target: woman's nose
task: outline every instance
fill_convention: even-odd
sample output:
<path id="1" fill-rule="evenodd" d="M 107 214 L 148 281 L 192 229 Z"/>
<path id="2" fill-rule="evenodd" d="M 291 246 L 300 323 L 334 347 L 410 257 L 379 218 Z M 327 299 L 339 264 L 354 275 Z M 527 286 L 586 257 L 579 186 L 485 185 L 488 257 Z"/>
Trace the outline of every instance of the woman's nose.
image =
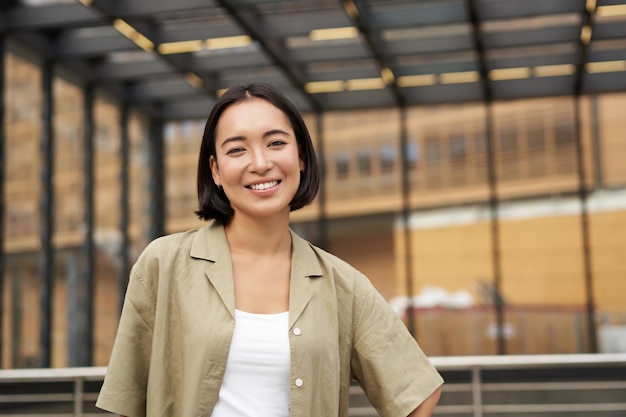
<path id="1" fill-rule="evenodd" d="M 252 158 L 251 165 L 251 169 L 256 172 L 265 172 L 272 168 L 272 163 L 270 158 L 264 150 L 258 150 L 253 153 Z"/>

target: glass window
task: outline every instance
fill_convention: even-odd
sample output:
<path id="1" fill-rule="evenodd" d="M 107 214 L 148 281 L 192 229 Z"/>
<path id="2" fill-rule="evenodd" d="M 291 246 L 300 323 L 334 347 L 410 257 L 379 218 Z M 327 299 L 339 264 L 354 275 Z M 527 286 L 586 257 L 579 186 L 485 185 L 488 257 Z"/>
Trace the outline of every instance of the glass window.
<path id="1" fill-rule="evenodd" d="M 382 173 L 388 173 L 393 171 L 396 159 L 396 148 L 388 145 L 383 147 L 379 149 L 379 154 L 380 168 Z"/>
<path id="2" fill-rule="evenodd" d="M 517 133 L 514 118 L 506 118 L 501 121 L 499 129 L 499 140 L 500 150 L 504 152 L 511 152 L 516 151 L 518 146 Z"/>
<path id="3" fill-rule="evenodd" d="M 416 169 L 418 166 L 420 159 L 420 150 L 419 143 L 415 141 L 409 141 L 406 146 L 406 158 L 409 170 Z"/>
<path id="4" fill-rule="evenodd" d="M 460 161 L 465 159 L 467 155 L 466 142 L 464 137 L 460 133 L 454 135 L 450 138 L 449 149 L 449 153 L 451 160 L 456 161 Z"/>
<path id="5" fill-rule="evenodd" d="M 426 160 L 429 164 L 438 163 L 441 161 L 441 149 L 440 142 L 438 137 L 427 136 L 425 140 L 426 148 Z"/>
<path id="6" fill-rule="evenodd" d="M 365 176 L 370 175 L 371 171 L 371 162 L 370 153 L 369 149 L 360 149 L 357 154 L 357 162 L 359 175 L 363 175 Z"/>
<path id="7" fill-rule="evenodd" d="M 557 147 L 571 144 L 573 141 L 573 126 L 563 120 L 561 120 L 556 123 L 554 134 L 555 132 L 555 144 Z"/>
<path id="8" fill-rule="evenodd" d="M 335 158 L 335 163 L 336 175 L 337 179 L 343 179 L 349 176 L 349 153 L 344 151 L 341 152 L 338 152 Z"/>

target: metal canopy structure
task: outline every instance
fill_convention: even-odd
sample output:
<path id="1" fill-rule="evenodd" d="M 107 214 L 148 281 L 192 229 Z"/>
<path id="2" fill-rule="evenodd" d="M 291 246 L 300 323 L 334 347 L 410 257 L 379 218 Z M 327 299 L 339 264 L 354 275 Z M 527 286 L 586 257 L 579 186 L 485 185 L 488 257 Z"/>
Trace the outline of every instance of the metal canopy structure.
<path id="1" fill-rule="evenodd" d="M 270 82 L 279 87 L 303 112 L 492 100 L 595 93 L 626 90 L 626 1 L 610 0 L 169 0 L 4 0 L 1 8 L 0 28 L 14 44 L 24 47 L 43 59 L 51 59 L 87 83 L 95 83 L 112 92 L 122 102 L 137 106 L 150 116 L 165 119 L 204 118 L 220 90 L 234 84 L 255 80 Z"/>

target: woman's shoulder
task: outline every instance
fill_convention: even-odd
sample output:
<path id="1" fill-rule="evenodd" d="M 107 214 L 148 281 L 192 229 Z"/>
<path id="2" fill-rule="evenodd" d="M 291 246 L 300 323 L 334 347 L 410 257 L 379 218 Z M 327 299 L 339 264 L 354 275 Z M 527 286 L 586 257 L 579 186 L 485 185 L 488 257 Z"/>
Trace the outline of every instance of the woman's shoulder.
<path id="1" fill-rule="evenodd" d="M 137 261 L 156 260 L 164 260 L 181 257 L 189 257 L 194 246 L 200 241 L 208 240 L 207 234 L 211 234 L 211 229 L 222 227 L 211 223 L 202 227 L 181 232 L 176 232 L 159 237 L 151 241 L 142 252 Z"/>

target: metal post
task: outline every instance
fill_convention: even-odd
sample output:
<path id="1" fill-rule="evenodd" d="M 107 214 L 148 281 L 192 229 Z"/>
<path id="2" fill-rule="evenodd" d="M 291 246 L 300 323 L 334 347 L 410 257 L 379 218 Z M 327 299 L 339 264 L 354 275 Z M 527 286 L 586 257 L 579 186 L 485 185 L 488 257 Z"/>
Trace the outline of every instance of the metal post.
<path id="1" fill-rule="evenodd" d="M 473 417 L 482 417 L 483 413 L 482 406 L 482 399 L 481 376 L 481 369 L 477 366 L 472 366 L 471 369 L 471 377 L 472 397 Z"/>
<path id="2" fill-rule="evenodd" d="M 5 37 L 4 33 L 0 32 L 0 370 L 4 361 L 2 361 L 3 356 L 4 340 L 1 336 L 4 334 L 4 298 L 5 276 L 4 227 L 5 211 L 5 206 L 4 195 L 6 158 L 5 157 L 5 118 L 4 120 L 5 108 L 4 104 L 5 96 Z"/>
<path id="3" fill-rule="evenodd" d="M 119 262 L 118 275 L 119 303 L 119 311 L 123 310 L 122 309 L 126 291 L 130 267 L 129 256 L 129 219 L 130 215 L 129 200 L 129 161 L 130 147 L 128 131 L 129 112 L 129 108 L 128 104 L 124 103 L 121 108 L 120 119 L 120 147 L 119 151 L 120 165 L 120 217 L 119 221 L 120 237 L 120 245 L 118 255 Z"/>
<path id="4" fill-rule="evenodd" d="M 148 147 L 149 151 L 149 193 L 150 199 L 148 209 L 150 222 L 148 236 L 150 241 L 165 234 L 165 174 L 164 151 L 163 120 L 153 119 L 150 124 L 149 141 Z"/>
<path id="5" fill-rule="evenodd" d="M 54 274 L 54 251 L 52 240 L 54 229 L 54 218 L 53 214 L 54 206 L 53 174 L 54 170 L 54 143 L 53 118 L 54 109 L 52 85 L 53 81 L 54 64 L 53 60 L 45 60 L 41 68 L 42 84 L 40 155 L 41 153 L 41 190 L 39 210 L 40 228 L 39 282 L 40 326 L 40 339 L 39 366 L 44 368 L 51 367 L 51 338 L 52 316 L 52 297 Z"/>
<path id="6" fill-rule="evenodd" d="M 94 197 L 94 111 L 95 89 L 94 84 L 88 84 L 84 89 L 83 111 L 84 115 L 83 162 L 84 185 L 83 198 L 85 203 L 84 214 L 84 228 L 85 232 L 83 244 L 81 250 L 78 279 L 68 284 L 68 290 L 76 296 L 72 298 L 68 297 L 69 301 L 68 322 L 70 326 L 69 332 L 70 340 L 70 345 L 68 362 L 70 366 L 91 366 L 93 356 L 93 304 L 95 263 L 94 234 L 94 216 L 95 212 Z"/>
<path id="7" fill-rule="evenodd" d="M 327 195 L 327 167 L 326 160 L 323 121 L 323 114 L 320 112 L 316 112 L 316 127 L 318 139 L 318 162 L 320 169 L 320 187 L 318 196 L 318 200 L 320 212 L 318 220 L 319 235 L 317 244 L 322 248 L 328 250 L 328 239 L 326 207 Z"/>
<path id="8" fill-rule="evenodd" d="M 593 153 L 595 180 L 595 185 L 596 189 L 604 187 L 603 163 L 601 138 L 599 116 L 598 101 L 597 96 L 594 95 L 590 97 L 591 105 L 591 116 L 590 118 L 592 126 Z"/>
<path id="9" fill-rule="evenodd" d="M 11 341 L 10 345 L 11 351 L 11 360 L 9 368 L 18 368 L 20 365 L 20 357 L 22 341 L 22 316 L 23 318 L 22 287 L 23 279 L 19 267 L 13 267 L 11 275 Z"/>
<path id="10" fill-rule="evenodd" d="M 493 105 L 491 100 L 486 100 L 486 113 L 485 132 L 487 145 L 488 161 L 489 206 L 490 210 L 490 217 L 492 252 L 492 259 L 494 294 L 493 293 L 496 317 L 497 351 L 500 355 L 506 354 L 506 347 L 504 339 L 504 301 L 502 295 L 502 283 L 500 241 L 499 202 L 497 191 L 497 178 L 495 164 L 495 150 L 493 132 Z"/>
<path id="11" fill-rule="evenodd" d="M 417 332 L 414 314 L 413 297 L 414 292 L 413 283 L 413 251 L 411 241 L 410 212 L 410 189 L 409 166 L 407 122 L 407 107 L 403 105 L 399 107 L 400 115 L 400 138 L 401 172 L 402 196 L 402 224 L 404 239 L 405 263 L 405 276 L 407 292 L 407 326 L 410 333 L 415 337 Z"/>
<path id="12" fill-rule="evenodd" d="M 578 175 L 579 184 L 578 193 L 581 205 L 580 219 L 581 223 L 582 244 L 585 280 L 586 309 L 587 315 L 587 326 L 589 334 L 590 349 L 591 353 L 598 353 L 598 344 L 596 331 L 595 312 L 595 300 L 593 286 L 593 279 L 591 259 L 590 238 L 588 208 L 588 196 L 584 163 L 584 149 L 582 145 L 580 113 L 580 95 L 575 95 L 574 101 L 575 127 L 575 139 Z"/>

